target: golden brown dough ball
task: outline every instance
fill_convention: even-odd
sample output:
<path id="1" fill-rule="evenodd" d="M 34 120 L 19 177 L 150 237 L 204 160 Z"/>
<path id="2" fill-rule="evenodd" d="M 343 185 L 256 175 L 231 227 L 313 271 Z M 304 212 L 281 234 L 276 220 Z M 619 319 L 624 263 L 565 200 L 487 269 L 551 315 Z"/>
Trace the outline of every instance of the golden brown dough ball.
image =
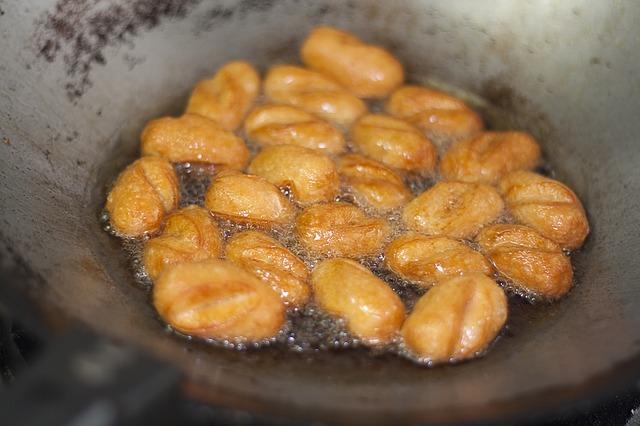
<path id="1" fill-rule="evenodd" d="M 224 171 L 215 176 L 205 194 L 205 206 L 216 216 L 241 223 L 250 223 L 255 225 L 267 227 L 286 224 L 292 221 L 295 213 L 294 209 L 287 198 L 283 195 L 277 187 L 260 176 L 250 175 L 232 171 Z"/>
<path id="2" fill-rule="evenodd" d="M 482 227 L 496 220 L 502 213 L 504 204 L 496 189 L 488 185 L 460 182 L 439 182 L 406 205 L 401 218 L 408 229 L 429 235 L 442 235 L 462 239 L 475 236 Z"/>
<path id="3" fill-rule="evenodd" d="M 167 217 L 162 233 L 158 236 L 147 241 L 144 246 L 143 255 L 143 261 L 145 269 L 151 279 L 155 281 L 166 265 L 189 261 L 196 261 L 219 257 L 221 253 L 222 243 L 220 231 L 207 210 L 194 205 L 190 205 L 174 212 Z"/>
<path id="4" fill-rule="evenodd" d="M 452 146 L 442 159 L 440 166 L 441 175 L 446 179 L 450 180 L 496 184 L 498 180 L 511 171 L 523 169 L 530 169 L 536 166 L 540 161 L 541 151 L 539 145 L 529 134 L 521 132 L 484 132 L 473 138 L 461 141 Z"/>
<path id="5" fill-rule="evenodd" d="M 338 202 L 333 203 L 311 205 L 298 216 L 296 224 L 296 234 L 300 242 L 311 252 L 326 256 L 335 256 L 357 258 L 375 254 L 381 251 L 384 242 L 390 234 L 390 226 L 385 220 L 367 217 L 363 211 L 354 205 Z"/>
<path id="6" fill-rule="evenodd" d="M 230 262 L 218 259 L 210 259 L 205 261 L 181 263 L 167 266 L 155 284 L 153 290 L 153 302 L 160 316 L 175 329 L 187 334 L 208 338 L 250 342 L 263 340 L 275 336 L 282 327 L 284 322 L 285 308 L 278 294 L 266 284 L 253 275 Z"/>
<path id="7" fill-rule="evenodd" d="M 247 117 L 244 124 L 245 132 L 251 140 L 263 147 L 277 145 L 295 145 L 323 151 L 329 153 L 339 153 L 344 151 L 346 143 L 344 137 L 340 131 L 324 121 L 298 108 L 285 105 L 268 105 L 257 106 Z"/>
<path id="8" fill-rule="evenodd" d="M 249 151 L 242 139 L 221 127 L 214 121 L 202 116 L 194 114 L 186 114 L 178 118 L 166 117 L 150 121 L 146 126 L 141 135 L 141 152 L 143 156 L 157 156 L 165 158 L 172 162 L 202 162 L 228 166 L 237 169 L 244 169 L 249 157 Z"/>
<path id="9" fill-rule="evenodd" d="M 263 233 L 255 231 L 245 231 L 234 235 L 228 242 L 225 248 L 225 256 L 230 261 L 256 276 L 269 285 L 278 293 L 285 304 L 295 307 L 299 307 L 305 304 L 310 296 L 309 279 L 309 273 L 305 264 L 289 250 L 273 238 Z"/>
<path id="10" fill-rule="evenodd" d="M 400 299 L 386 283 L 375 276 L 369 270 L 353 260 L 341 258 L 335 258 L 323 261 L 316 266 L 312 273 L 312 285 L 314 293 L 314 298 L 319 307 L 329 313 L 345 320 L 348 330 L 366 343 L 372 345 L 379 345 L 388 343 L 396 336 L 405 317 L 404 307 Z"/>
<path id="11" fill-rule="evenodd" d="M 109 215 L 111 225 L 118 235 L 128 237 L 139 237 L 157 231 L 160 227 L 165 214 L 178 207 L 179 199 L 178 179 L 172 165 L 167 161 L 161 158 L 151 157 L 145 157 L 135 161 L 120 174 L 108 195 L 105 207 Z"/>
<path id="12" fill-rule="evenodd" d="M 367 112 L 366 104 L 360 99 L 349 92 L 332 79 L 318 72 L 300 67 L 288 65 L 279 65 L 271 68 L 265 79 L 265 94 L 268 100 L 275 103 L 292 105 L 341 127 L 348 127 L 359 117 Z"/>
<path id="13" fill-rule="evenodd" d="M 294 200 L 303 205 L 323 201 L 331 201 L 338 195 L 340 183 L 338 173 L 334 162 L 322 152 L 311 149 L 293 145 L 278 145 L 264 148 L 252 161 L 248 169 L 249 173 L 264 177 L 270 182 L 282 188 L 290 188 Z"/>
<path id="14" fill-rule="evenodd" d="M 380 114 L 369 114 L 360 118 L 351 129 L 351 137 L 356 149 L 371 158 L 381 162 L 390 167 L 404 170 L 422 172 L 432 172 L 435 168 L 437 157 L 437 153 L 432 143 L 414 127 L 402 120 Z"/>
<path id="15" fill-rule="evenodd" d="M 413 85 L 407 85 L 399 88 L 390 96 L 385 105 L 385 111 L 395 117 L 404 119 L 424 132 L 427 136 L 441 138 L 445 137 L 451 140 L 456 140 L 469 137 L 483 130 L 484 126 L 481 118 L 460 99 L 435 90 Z"/>
<path id="16" fill-rule="evenodd" d="M 223 128 L 227 130 L 234 130 L 241 124 L 242 120 L 253 104 L 260 90 L 260 78 L 254 67 L 245 61 L 234 61 L 223 65 L 211 79 L 200 81 L 193 90 L 185 112 L 201 115 L 217 122 Z"/>
<path id="17" fill-rule="evenodd" d="M 387 51 L 377 46 L 364 43 L 353 35 L 331 27 L 321 26 L 312 30 L 304 42 L 301 51 L 302 61 L 308 66 L 332 78 L 359 97 L 368 98 L 381 98 L 385 97 L 404 81 L 404 71 L 400 62 Z"/>
<path id="18" fill-rule="evenodd" d="M 405 185 L 401 176 L 393 170 L 379 162 L 357 154 L 344 154 L 337 161 L 339 173 L 348 189 L 354 196 L 358 205 L 372 208 L 378 212 L 385 213 L 403 206 L 410 200 L 411 194 Z"/>
<path id="19" fill-rule="evenodd" d="M 520 222 L 533 228 L 546 237 L 556 242 L 566 249 L 575 249 L 581 246 L 589 232 L 589 226 L 585 211 L 580 201 L 574 192 L 565 185 L 556 180 L 528 171 L 516 171 L 507 175 L 501 180 L 498 188 L 506 202 L 509 211 Z"/>
<path id="20" fill-rule="evenodd" d="M 428 236 L 417 234 L 405 234 L 391 242 L 385 251 L 385 264 L 393 272 L 403 278 L 419 284 L 427 288 L 456 276 L 471 274 L 483 274 L 489 276 L 493 275 L 493 269 L 489 261 L 480 253 L 474 250 L 466 244 L 452 238 L 436 236 Z"/>
<path id="21" fill-rule="evenodd" d="M 505 324 L 507 317 L 507 299 L 502 289 L 493 280 L 482 274 L 472 274 L 450 279 L 434 287 L 418 300 L 412 312 L 403 325 L 401 331 L 404 343 L 409 351 L 424 360 L 434 364 L 467 359 L 480 355 L 491 343 Z"/>
<path id="22" fill-rule="evenodd" d="M 573 273 L 570 260 L 556 243 L 544 237 L 533 229 L 522 225 L 508 225 L 495 225 L 485 228 L 477 237 L 477 241 L 483 250 L 491 260 L 500 273 L 518 289 L 530 295 L 552 299 L 557 298 L 567 293 L 572 285 Z"/>

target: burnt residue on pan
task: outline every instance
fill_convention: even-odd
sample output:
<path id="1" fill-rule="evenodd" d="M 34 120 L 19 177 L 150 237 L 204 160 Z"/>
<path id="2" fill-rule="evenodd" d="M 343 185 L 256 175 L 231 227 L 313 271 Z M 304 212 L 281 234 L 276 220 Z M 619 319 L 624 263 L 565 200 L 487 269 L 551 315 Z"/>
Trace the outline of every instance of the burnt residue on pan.
<path id="1" fill-rule="evenodd" d="M 202 0 L 117 0 L 104 5 L 95 0 L 59 0 L 51 10 L 44 13 L 35 20 L 35 28 L 32 38 L 32 46 L 37 57 L 52 63 L 62 57 L 66 78 L 63 86 L 70 101 L 74 101 L 81 97 L 92 85 L 91 72 L 94 66 L 106 65 L 107 59 L 104 52 L 105 48 L 133 43 L 135 36 L 156 27 L 164 21 L 185 18 Z M 217 21 L 230 19 L 235 16 L 242 18 L 250 11 L 267 11 L 275 4 L 275 0 L 242 0 L 234 5 L 228 6 L 215 5 L 206 10 L 202 18 L 196 22 L 195 34 L 213 29 Z"/>
<path id="2" fill-rule="evenodd" d="M 212 30 L 219 21 L 227 20 L 236 16 L 241 19 L 245 17 L 249 11 L 266 11 L 272 8 L 275 4 L 275 0 L 242 0 L 233 5 L 215 5 L 206 10 L 202 16 L 197 21 L 195 29 L 195 35 L 199 35 L 200 33 Z"/>
<path id="3" fill-rule="evenodd" d="M 37 56 L 49 62 L 53 62 L 59 57 L 63 59 L 66 76 L 65 87 L 68 98 L 72 101 L 80 97 L 92 86 L 91 71 L 95 65 L 106 65 L 106 58 L 103 52 L 106 47 L 129 43 L 140 31 L 153 29 L 164 20 L 184 17 L 201 0 L 140 0 L 111 2 L 108 6 L 101 7 L 95 0 L 59 0 L 51 11 L 46 12 L 36 19 L 33 37 L 33 46 Z"/>

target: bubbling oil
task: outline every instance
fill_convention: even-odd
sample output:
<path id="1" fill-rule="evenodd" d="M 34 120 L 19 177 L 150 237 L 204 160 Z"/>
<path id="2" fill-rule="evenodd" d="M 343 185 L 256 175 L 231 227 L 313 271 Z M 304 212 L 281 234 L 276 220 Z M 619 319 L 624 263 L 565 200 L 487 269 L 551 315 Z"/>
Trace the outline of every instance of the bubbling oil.
<path id="1" fill-rule="evenodd" d="M 269 346 L 299 353 L 364 348 L 372 355 L 394 354 L 419 364 L 431 366 L 431 360 L 417 357 L 406 348 L 399 338 L 384 346 L 368 347 L 348 332 L 343 320 L 327 314 L 317 307 L 312 301 L 302 308 L 289 309 L 285 324 L 279 333 L 272 338 L 250 343 L 240 341 L 208 339 L 186 335 L 165 324 L 166 329 L 176 337 L 190 341 L 196 340 L 212 346 L 241 351 L 251 350 Z M 213 177 L 219 170 L 215 166 L 199 163 L 182 163 L 174 165 L 180 184 L 180 207 L 191 205 L 204 206 L 205 193 Z M 300 258 L 311 272 L 323 257 L 309 251 L 296 239 L 293 224 L 277 227 L 267 231 L 249 223 L 237 223 L 227 219 L 216 219 L 225 242 L 236 233 L 256 228 L 269 234 Z M 417 301 L 427 290 L 392 273 L 384 264 L 384 255 L 374 256 L 358 260 L 391 288 L 402 300 L 408 315 Z M 115 232 L 109 222 L 108 212 L 103 211 L 100 218 L 104 231 L 121 239 L 122 248 L 128 258 L 133 280 L 150 297 L 153 284 L 145 270 L 142 258 L 144 243 L 154 235 L 147 235 L 138 239 L 124 238 Z M 490 126 L 497 116 L 500 122 L 496 128 L 509 128 L 512 121 L 508 117 L 502 121 L 505 112 L 492 107 L 477 96 L 451 89 L 448 85 L 446 91 L 452 92 L 480 111 Z M 510 318 L 513 314 L 512 306 L 516 305 L 518 314 L 526 310 L 523 306 L 540 301 L 533 295 L 521 292 L 504 277 L 496 274 L 495 279 L 505 290 L 510 300 Z M 441 180 L 438 174 L 407 173 L 404 177 L 405 183 L 415 197 Z M 387 243 L 406 232 L 402 224 L 400 209 L 383 215 L 391 226 L 392 231 Z M 440 156 L 456 141 L 436 135 L 427 135 L 434 143 Z M 335 200 L 356 205 L 354 195 L 343 185 Z M 240 129 L 238 133 L 246 142 L 252 158 L 260 151 L 260 147 L 249 139 Z M 383 104 L 379 101 L 371 101 L 368 106 L 371 112 L 382 112 Z M 546 162 L 535 171 L 553 177 L 553 171 Z M 513 219 L 505 212 L 496 222 L 501 223 L 513 223 Z M 360 206 L 369 216 L 381 216 L 378 212 L 365 206 Z M 511 335 L 508 324 L 496 340 Z M 427 79 L 428 86 L 443 89 L 441 84 Z M 282 187 L 282 193 L 292 201 L 291 190 Z M 347 132 L 347 151 L 354 151 Z M 475 355 L 483 356 L 495 342 Z M 466 241 L 468 245 L 478 251 L 476 242 Z M 425 83 L 425 79 L 416 79 L 420 83 Z"/>

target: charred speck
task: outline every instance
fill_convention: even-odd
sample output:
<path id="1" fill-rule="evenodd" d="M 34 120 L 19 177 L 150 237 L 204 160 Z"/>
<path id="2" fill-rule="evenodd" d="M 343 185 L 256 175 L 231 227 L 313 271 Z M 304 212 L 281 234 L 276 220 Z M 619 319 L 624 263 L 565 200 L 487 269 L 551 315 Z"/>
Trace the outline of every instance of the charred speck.
<path id="1" fill-rule="evenodd" d="M 143 56 L 136 56 L 125 53 L 123 56 L 123 60 L 127 66 L 130 71 L 138 65 L 143 63 L 147 59 Z"/>
<path id="2" fill-rule="evenodd" d="M 217 6 L 208 11 L 206 15 L 207 18 L 210 19 L 214 20 L 218 18 L 225 19 L 232 17 L 236 10 Z"/>
<path id="3" fill-rule="evenodd" d="M 325 16 L 330 10 L 329 6 L 325 4 L 318 7 L 311 15 L 311 17 L 318 18 Z"/>
<path id="4" fill-rule="evenodd" d="M 71 142 L 79 136 L 79 133 L 77 131 L 73 131 L 72 133 L 65 138 L 67 142 Z"/>
<path id="5" fill-rule="evenodd" d="M 272 8 L 274 4 L 274 0 L 243 0 L 238 4 L 238 8 L 241 14 L 251 11 L 255 10 L 256 11 L 266 11 Z"/>
<path id="6" fill-rule="evenodd" d="M 275 2 L 274 0 L 242 0 L 235 5 L 229 6 L 224 6 L 216 5 L 211 8 L 199 19 L 195 29 L 196 34 L 213 29 L 218 21 L 224 21 L 238 15 L 240 19 L 244 18 L 251 11 L 263 12 L 270 9 L 274 6 Z"/>
<path id="7" fill-rule="evenodd" d="M 492 104 L 499 107 L 507 109 L 508 108 L 512 108 L 526 101 L 523 98 L 519 97 L 515 91 L 510 87 L 506 86 L 495 80 L 489 80 L 483 87 L 482 96 Z"/>
<path id="8" fill-rule="evenodd" d="M 106 64 L 106 60 L 103 54 L 99 52 L 97 52 L 94 56 L 94 61 L 99 64 L 102 65 Z"/>
<path id="9" fill-rule="evenodd" d="M 538 166 L 534 171 L 544 176 L 551 177 L 553 177 L 553 171 L 551 167 L 548 163 L 542 163 L 544 164 Z"/>

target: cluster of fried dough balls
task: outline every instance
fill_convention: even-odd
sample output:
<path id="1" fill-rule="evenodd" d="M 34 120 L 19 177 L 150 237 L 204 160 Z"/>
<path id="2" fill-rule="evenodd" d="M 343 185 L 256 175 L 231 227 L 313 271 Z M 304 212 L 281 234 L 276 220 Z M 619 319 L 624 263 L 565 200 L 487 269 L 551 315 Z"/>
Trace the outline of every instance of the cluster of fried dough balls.
<path id="1" fill-rule="evenodd" d="M 286 224 L 293 220 L 294 214 L 294 207 L 278 188 L 263 177 L 232 171 L 224 171 L 217 174 L 206 191 L 204 205 L 217 217 L 243 223 L 250 223 L 269 228 L 278 225 Z"/>
<path id="2" fill-rule="evenodd" d="M 272 67 L 265 78 L 264 87 L 265 95 L 271 102 L 294 106 L 323 119 L 337 126 L 344 128 L 349 127 L 354 121 L 367 112 L 367 107 L 363 100 L 353 94 L 329 77 L 318 72 L 297 66 L 283 65 Z"/>
<path id="3" fill-rule="evenodd" d="M 284 321 L 285 308 L 277 293 L 253 274 L 226 260 L 216 259 L 209 259 L 204 261 L 179 263 L 168 266 L 155 282 L 153 292 L 153 302 L 160 315 L 175 329 L 187 334 L 210 338 L 235 340 L 240 336 L 249 341 L 257 341 L 270 338 L 280 330 Z"/>
<path id="4" fill-rule="evenodd" d="M 290 189 L 293 200 L 303 205 L 321 202 L 327 202 L 333 200 L 338 194 L 340 187 L 340 181 L 337 169 L 333 160 L 322 152 L 294 145 L 278 145 L 265 148 L 255 156 L 249 166 L 248 171 L 253 174 L 263 177 L 276 186 Z"/>
<path id="5" fill-rule="evenodd" d="M 165 117 L 150 121 L 143 131 L 141 137 L 141 152 L 143 156 L 155 156 L 164 158 L 174 163 L 189 162 L 203 162 L 224 165 L 237 169 L 243 169 L 249 157 L 249 152 L 242 139 L 220 126 L 217 122 L 196 114 L 185 114 L 179 118 Z"/>
<path id="6" fill-rule="evenodd" d="M 478 183 L 495 184 L 508 173 L 515 170 L 525 170 L 534 168 L 540 161 L 541 152 L 538 144 L 529 134 L 521 132 L 484 132 L 474 137 L 459 142 L 452 146 L 443 157 L 440 166 L 440 171 L 444 179 Z"/>
<path id="7" fill-rule="evenodd" d="M 344 257 L 359 258 L 378 254 L 391 233 L 391 227 L 385 219 L 370 217 L 361 209 L 351 204 L 339 202 L 311 205 L 298 215 L 295 232 L 300 243 L 309 251 L 327 257 Z"/>
<path id="8" fill-rule="evenodd" d="M 461 99 L 427 87 L 406 84 L 403 66 L 389 51 L 337 29 L 324 26 L 313 29 L 301 46 L 302 65 L 277 64 L 267 69 L 263 83 L 255 67 L 243 61 L 230 62 L 194 87 L 183 116 L 152 119 L 141 132 L 141 157 L 122 172 L 109 193 L 105 207 L 116 235 L 143 240 L 143 265 L 153 284 L 153 302 L 162 319 L 180 332 L 205 338 L 247 342 L 267 341 L 284 329 L 286 309 L 302 309 L 309 303 L 339 320 L 358 341 L 371 346 L 397 345 L 413 357 L 432 364 L 473 358 L 485 352 L 507 320 L 507 296 L 498 281 L 517 294 L 548 300 L 563 297 L 572 287 L 573 273 L 568 251 L 581 247 L 590 229 L 585 211 L 576 194 L 561 182 L 531 171 L 541 163 L 541 149 L 532 135 L 517 131 L 486 131 L 481 117 Z M 202 206 L 180 206 L 180 183 L 172 164 L 205 163 L 212 171 Z M 409 311 L 392 287 L 364 265 L 373 264 L 425 293 Z M 382 100 L 383 110 L 369 111 L 368 100 Z"/>
<path id="9" fill-rule="evenodd" d="M 260 91 L 260 78 L 256 70 L 251 64 L 241 61 L 234 61 L 222 66 L 213 78 L 199 82 L 193 90 L 186 109 L 186 113 L 197 114 L 208 118 L 216 122 L 223 128 L 227 130 L 234 130 L 240 125 L 245 115 L 249 111 Z"/>
<path id="10" fill-rule="evenodd" d="M 357 150 L 366 155 L 391 167 L 402 170 L 420 172 L 432 172 L 435 167 L 437 154 L 433 144 L 417 129 L 403 120 L 380 114 L 368 114 L 357 121 L 351 130 L 351 138 Z"/>
<path id="11" fill-rule="evenodd" d="M 383 48 L 365 43 L 351 34 L 329 27 L 319 27 L 312 30 L 303 44 L 301 51 L 302 60 L 308 67 L 328 76 L 336 81 L 357 96 L 364 98 L 384 98 L 404 81 L 404 70 L 402 65 L 396 58 Z"/>
<path id="12" fill-rule="evenodd" d="M 379 162 L 358 154 L 344 154 L 337 159 L 338 170 L 348 191 L 354 195 L 356 203 L 361 206 L 370 208 L 381 213 L 385 213 L 401 207 L 411 199 L 411 193 L 404 182 L 401 174 Z"/>
<path id="13" fill-rule="evenodd" d="M 494 270 L 488 259 L 480 253 L 462 241 L 444 236 L 430 236 L 413 233 L 408 233 L 392 241 L 385 250 L 385 261 L 388 268 L 396 274 L 425 288 L 429 288 L 452 277 L 474 273 L 492 276 Z"/>
<path id="14" fill-rule="evenodd" d="M 119 175 L 107 197 L 105 209 L 110 216 L 111 225 L 117 234 L 127 237 L 140 237 L 159 230 L 166 214 L 177 208 L 179 201 L 179 188 L 177 176 L 172 166 L 167 160 L 156 157 L 142 157 L 131 164 Z"/>
<path id="15" fill-rule="evenodd" d="M 491 260 L 500 273 L 513 285 L 529 295 L 547 298 L 556 298 L 565 294 L 571 288 L 573 273 L 569 258 L 563 252 L 559 245 L 541 235 L 533 229 L 523 225 L 503 224 L 497 224 L 483 229 L 476 239 L 482 250 Z"/>
<path id="16" fill-rule="evenodd" d="M 309 113 L 295 107 L 284 105 L 263 105 L 254 109 L 245 120 L 244 129 L 249 138 L 261 147 L 276 145 L 295 145 L 324 151 L 328 153 L 339 153 L 345 150 L 345 140 L 343 134 L 327 122 Z"/>
<path id="17" fill-rule="evenodd" d="M 411 313 L 403 325 L 401 330 L 404 343 L 408 349 L 429 362 L 436 363 L 461 360 L 471 358 L 484 351 L 502 328 L 507 318 L 507 301 L 505 293 L 495 281 L 482 274 L 469 274 L 452 278 L 436 286 L 419 299 Z"/>
<path id="18" fill-rule="evenodd" d="M 333 258 L 324 261 L 317 265 L 312 274 L 311 280 L 317 304 L 328 312 L 345 319 L 349 330 L 359 338 L 371 344 L 382 344 L 389 343 L 395 336 L 399 330 L 405 318 L 405 309 L 400 299 L 390 287 L 366 268 L 357 262 L 349 259 L 341 258 Z"/>
<path id="19" fill-rule="evenodd" d="M 483 130 L 484 125 L 480 117 L 462 101 L 454 97 L 438 91 L 418 86 L 408 85 L 399 88 L 391 94 L 385 105 L 385 110 L 391 115 L 405 120 L 437 140 L 443 140 L 447 138 L 455 140 L 471 136 Z"/>
<path id="20" fill-rule="evenodd" d="M 482 227 L 496 220 L 503 211 L 504 204 L 496 189 L 488 185 L 459 182 L 442 181 L 438 183 L 417 197 L 405 206 L 402 213 L 402 220 L 408 229 L 428 235 L 442 235 L 457 238 L 470 238 L 476 235 Z"/>
<path id="21" fill-rule="evenodd" d="M 541 234 L 559 244 L 563 249 L 574 249 L 580 247 L 583 243 L 589 231 L 588 221 L 583 206 L 574 192 L 565 185 L 558 181 L 535 173 L 521 170 L 509 174 L 500 181 L 498 188 L 504 198 L 511 213 L 518 221 L 533 228 Z"/>
<path id="22" fill-rule="evenodd" d="M 196 261 L 219 257 L 222 249 L 222 238 L 219 228 L 207 210 L 195 205 L 191 205 L 173 212 L 166 219 L 164 226 L 160 235 L 146 242 L 143 252 L 143 260 L 146 271 L 152 280 L 156 280 L 167 265 L 189 261 Z"/>
<path id="23" fill-rule="evenodd" d="M 306 303 L 310 295 L 310 290 L 308 282 L 309 272 L 304 262 L 275 239 L 264 233 L 255 231 L 246 231 L 235 234 L 228 242 L 225 249 L 225 257 L 232 262 L 257 276 L 279 293 L 286 304 L 299 307 Z"/>

